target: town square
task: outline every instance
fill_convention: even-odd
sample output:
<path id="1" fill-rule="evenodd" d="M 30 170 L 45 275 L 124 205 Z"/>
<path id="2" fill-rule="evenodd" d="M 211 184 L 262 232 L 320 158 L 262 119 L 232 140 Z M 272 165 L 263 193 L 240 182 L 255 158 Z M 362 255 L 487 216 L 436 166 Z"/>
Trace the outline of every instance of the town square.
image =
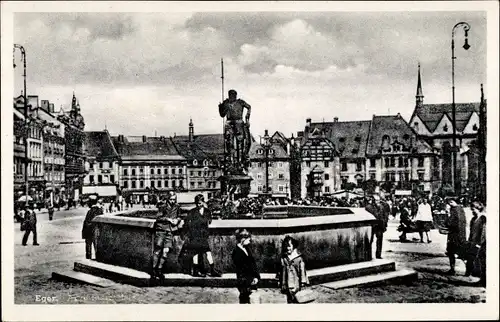
<path id="1" fill-rule="evenodd" d="M 228 1 L 226 10 L 177 6 L 160 10 L 161 3 L 148 4 L 149 11 L 134 11 L 132 2 L 108 11 L 96 3 L 95 12 L 87 12 L 89 3 L 57 10 L 14 10 L 13 2 L 1 6 L 11 10 L 12 50 L 8 60 L 13 92 L 1 89 L 13 99 L 12 114 L 2 107 L 2 124 L 9 128 L 3 136 L 2 167 L 8 158 L 11 179 L 2 183 L 2 241 L 7 242 L 4 231 L 8 229 L 14 307 L 84 307 L 90 304 L 232 304 L 245 310 L 254 307 L 240 304 L 275 304 L 290 314 L 297 306 L 287 304 L 390 304 L 463 304 L 468 313 L 419 311 L 425 317 L 498 318 L 498 299 L 497 258 L 491 251 L 498 248 L 498 201 L 492 190 L 498 173 L 497 126 L 491 118 L 498 115 L 498 90 L 492 86 L 499 76 L 491 77 L 491 57 L 498 56 L 498 39 L 490 38 L 492 17 L 498 21 L 498 4 L 485 2 L 481 10 L 464 6 L 451 11 L 404 7 L 400 11 L 364 10 L 354 1 L 350 10 L 299 10 L 296 3 L 266 3 L 275 10 L 238 10 L 238 3 Z M 402 310 L 397 316 L 403 319 L 413 318 Z"/>

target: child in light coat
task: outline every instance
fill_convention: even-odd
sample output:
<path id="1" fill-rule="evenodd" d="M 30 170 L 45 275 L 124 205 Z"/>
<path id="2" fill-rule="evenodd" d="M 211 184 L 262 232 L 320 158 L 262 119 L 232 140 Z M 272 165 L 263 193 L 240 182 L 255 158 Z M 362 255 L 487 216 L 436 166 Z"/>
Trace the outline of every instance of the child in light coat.
<path id="1" fill-rule="evenodd" d="M 281 289 L 281 292 L 287 295 L 287 303 L 298 303 L 297 299 L 295 295 L 309 283 L 305 267 L 305 263 L 301 255 L 298 251 L 298 241 L 290 236 L 286 236 L 282 244 L 282 255 L 280 261 L 280 268 L 277 274 L 277 278 Z"/>

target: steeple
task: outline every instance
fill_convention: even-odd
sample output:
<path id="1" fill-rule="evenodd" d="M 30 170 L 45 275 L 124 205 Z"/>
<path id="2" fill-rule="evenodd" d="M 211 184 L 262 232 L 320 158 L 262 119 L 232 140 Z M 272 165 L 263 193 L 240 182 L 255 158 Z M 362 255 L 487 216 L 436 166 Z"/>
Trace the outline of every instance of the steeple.
<path id="1" fill-rule="evenodd" d="M 424 97 L 422 89 L 421 81 L 420 64 L 419 62 L 418 67 L 418 79 L 416 95 L 416 107 L 422 107 L 423 105 L 423 101 Z"/>
<path id="2" fill-rule="evenodd" d="M 72 103 L 71 108 L 73 110 L 75 110 L 77 107 L 77 100 L 75 96 L 75 92 L 73 91 Z"/>
<path id="3" fill-rule="evenodd" d="M 189 128 L 189 142 L 192 142 L 194 137 L 194 125 L 191 118 L 190 117 Z"/>

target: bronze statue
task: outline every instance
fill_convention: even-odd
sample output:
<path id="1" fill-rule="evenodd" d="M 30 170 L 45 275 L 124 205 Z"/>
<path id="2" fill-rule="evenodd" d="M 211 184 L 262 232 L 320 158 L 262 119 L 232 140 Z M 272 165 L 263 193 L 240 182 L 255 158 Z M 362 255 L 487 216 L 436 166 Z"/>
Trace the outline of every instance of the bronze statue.
<path id="1" fill-rule="evenodd" d="M 248 156 L 251 143 L 251 138 L 249 129 L 250 125 L 249 121 L 251 112 L 251 106 L 243 100 L 237 98 L 237 92 L 233 89 L 228 91 L 228 95 L 229 97 L 219 104 L 219 113 L 221 117 L 227 117 L 224 127 L 225 137 L 225 146 L 226 154 L 228 157 L 226 166 L 229 173 L 246 173 L 248 166 L 249 160 Z M 243 114 L 245 107 L 247 111 L 244 122 L 243 120 Z"/>

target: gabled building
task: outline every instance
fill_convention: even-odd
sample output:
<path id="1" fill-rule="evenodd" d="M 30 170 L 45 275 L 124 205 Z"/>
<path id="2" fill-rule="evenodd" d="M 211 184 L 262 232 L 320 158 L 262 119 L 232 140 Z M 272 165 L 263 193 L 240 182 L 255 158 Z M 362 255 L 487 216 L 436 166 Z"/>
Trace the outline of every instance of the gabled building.
<path id="1" fill-rule="evenodd" d="M 163 191 L 175 190 L 176 191 L 185 191 L 187 180 L 187 160 L 177 150 L 171 138 L 164 137 L 130 136 L 119 135 L 112 138 L 113 144 L 121 160 L 119 175 L 119 185 L 123 193 L 136 195 L 140 199 L 152 190 Z"/>
<path id="2" fill-rule="evenodd" d="M 419 65 L 415 108 L 410 119 L 410 125 L 417 133 L 419 138 L 426 140 L 431 146 L 437 149 L 440 155 L 441 163 L 439 166 L 439 176 L 442 185 L 451 187 L 452 183 L 453 169 L 452 163 L 453 143 L 453 128 L 455 125 L 456 133 L 456 145 L 459 152 L 457 158 L 457 168 L 461 186 L 465 187 L 471 184 L 466 175 L 470 171 L 463 169 L 468 164 L 467 157 L 463 152 L 468 151 L 470 145 L 477 145 L 481 125 L 480 114 L 482 105 L 486 110 L 486 101 L 481 86 L 481 102 L 461 103 L 455 103 L 455 124 L 453 124 L 453 110 L 452 103 L 434 104 L 424 104 L 424 98 L 421 79 L 420 68 Z"/>
<path id="3" fill-rule="evenodd" d="M 366 158 L 367 178 L 374 179 L 379 182 L 385 183 L 386 190 L 391 189 L 409 190 L 416 189 L 428 192 L 435 191 L 439 186 L 439 178 L 434 170 L 439 163 L 438 156 L 427 142 L 418 138 L 417 134 L 399 114 L 395 116 L 373 116 L 371 123 L 366 150 Z"/>
<path id="4" fill-rule="evenodd" d="M 207 134 L 195 135 L 193 121 L 190 119 L 189 128 L 189 136 L 174 136 L 171 139 L 180 155 L 181 155 L 187 160 L 187 183 L 186 190 L 202 193 L 206 193 L 207 197 L 211 198 L 217 194 L 220 190 L 220 183 L 218 179 L 222 174 L 220 163 L 223 158 L 223 134 Z"/>
<path id="5" fill-rule="evenodd" d="M 108 130 L 102 131 L 85 131 L 85 150 L 87 157 L 85 166 L 87 174 L 84 179 L 84 186 L 91 185 L 114 184 L 119 187 L 120 179 L 120 157 L 114 146 Z"/>
<path id="6" fill-rule="evenodd" d="M 253 140 L 250 148 L 249 155 L 250 165 L 248 171 L 248 175 L 253 179 L 250 183 L 250 195 L 259 196 L 257 195 L 266 194 L 276 198 L 290 198 L 291 194 L 290 177 L 290 141 L 280 132 L 275 132 L 269 139 L 270 144 L 266 156 L 266 147 L 259 141 Z M 266 182 L 266 170 L 268 174 L 268 178 Z M 265 190 L 267 185 L 268 191 Z"/>
<path id="7" fill-rule="evenodd" d="M 58 120 L 64 124 L 65 138 L 65 175 L 66 197 L 78 200 L 83 184 L 84 177 L 86 176 L 85 163 L 86 158 L 84 145 L 85 141 L 85 135 L 84 130 L 85 124 L 84 119 L 81 113 L 80 105 L 74 93 L 73 94 L 70 111 L 65 111 L 61 109 L 58 116 Z"/>
<path id="8" fill-rule="evenodd" d="M 14 149 L 13 158 L 14 156 L 13 162 L 14 170 L 13 168 L 14 176 L 14 195 L 17 196 L 23 195 L 25 192 L 25 173 L 26 151 L 26 147 L 25 142 L 27 134 L 25 123 L 25 118 L 22 112 L 16 109 L 14 104 L 13 113 L 13 127 L 14 141 L 13 145 Z"/>

